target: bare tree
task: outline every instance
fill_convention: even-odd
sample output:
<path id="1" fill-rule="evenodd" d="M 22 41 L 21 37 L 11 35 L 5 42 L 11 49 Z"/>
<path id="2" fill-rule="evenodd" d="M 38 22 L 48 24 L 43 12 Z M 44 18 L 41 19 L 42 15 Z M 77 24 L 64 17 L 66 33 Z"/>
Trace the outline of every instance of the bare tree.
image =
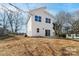
<path id="1" fill-rule="evenodd" d="M 4 11 L 0 12 L 0 14 L 1 26 L 4 28 L 2 29 L 7 29 L 8 27 L 7 16 L 7 11 L 6 11 L 2 9 Z"/>
<path id="2" fill-rule="evenodd" d="M 23 14 L 18 12 L 17 11 L 14 15 L 14 32 L 16 33 L 23 28 L 22 27 L 22 26 L 24 22 L 23 23 L 24 19 Z"/>
<path id="3" fill-rule="evenodd" d="M 2 10 L 0 13 L 0 25 L 1 23 L 0 30 L 0 35 L 6 35 L 10 33 L 9 29 L 8 31 L 9 25 L 8 27 L 9 23 L 8 25 L 7 13 L 8 11 L 2 8 L 1 10 Z"/>
<path id="4" fill-rule="evenodd" d="M 7 17 L 9 23 L 10 29 L 11 27 L 11 32 L 13 32 L 13 25 L 14 17 L 13 13 L 9 11 L 8 13 L 7 11 L 7 15 L 8 19 Z"/>
<path id="5" fill-rule="evenodd" d="M 66 17 L 65 14 L 67 14 L 63 11 L 59 12 L 56 16 L 56 20 L 58 21 L 55 22 L 56 26 L 56 30 L 58 35 L 62 33 L 62 29 L 63 25 L 65 22 Z"/>
<path id="6" fill-rule="evenodd" d="M 78 20 L 74 22 L 72 27 L 72 31 L 76 34 L 77 33 L 79 33 L 79 20 Z"/>
<path id="7" fill-rule="evenodd" d="M 24 18 L 23 14 L 20 12 L 15 11 L 12 13 L 13 12 L 8 12 L 7 14 L 9 25 L 11 29 L 11 31 L 16 33 L 20 30 L 21 30 L 23 24 Z"/>
<path id="8" fill-rule="evenodd" d="M 4 29 L 5 27 L 5 13 L 2 14 L 1 12 L 0 15 L 1 19 L 0 17 L 1 25 Z"/>
<path id="9" fill-rule="evenodd" d="M 25 15 L 28 14 L 29 15 L 26 20 L 25 23 L 25 28 L 27 29 L 27 24 L 31 16 L 33 16 L 30 12 L 22 10 L 22 9 L 19 8 L 13 4 L 10 3 L 8 4 L 16 8 L 17 11 L 25 13 Z M 26 5 L 28 6 L 28 10 L 30 11 L 29 6 L 30 5 Z M 27 30 L 25 31 L 27 32 Z M 17 29 L 17 26 L 16 27 Z M 17 30 L 16 31 L 17 33 Z M 26 33 L 26 35 L 27 35 L 27 34 Z"/>
<path id="10" fill-rule="evenodd" d="M 75 11 L 74 13 L 73 11 L 74 20 L 75 20 L 73 24 L 72 25 L 72 31 L 75 33 L 79 33 L 79 11 Z"/>
<path id="11" fill-rule="evenodd" d="M 56 16 L 56 20 L 57 20 L 55 23 L 55 30 L 57 35 L 63 34 L 65 32 L 69 32 L 67 31 L 69 30 L 71 25 L 72 25 L 73 21 L 72 16 L 70 13 L 64 11 L 60 11 Z M 63 31 L 64 29 L 64 32 Z"/>
<path id="12" fill-rule="evenodd" d="M 6 26 L 6 29 L 8 24 L 9 30 L 10 28 L 12 33 L 13 31 L 13 11 L 7 8 L 5 5 L 1 4 L 0 4 L 2 7 L 3 12 L 4 10 L 4 15 L 2 12 L 2 17 L 4 17 L 3 19 L 3 23 L 4 27 L 3 25 L 4 29 Z"/>

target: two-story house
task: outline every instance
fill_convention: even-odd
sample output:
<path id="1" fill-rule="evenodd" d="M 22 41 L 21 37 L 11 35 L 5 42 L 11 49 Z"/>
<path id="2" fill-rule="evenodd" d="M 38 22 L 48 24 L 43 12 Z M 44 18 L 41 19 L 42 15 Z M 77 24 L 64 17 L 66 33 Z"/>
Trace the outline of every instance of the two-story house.
<path id="1" fill-rule="evenodd" d="M 27 36 L 44 36 L 42 37 L 47 36 L 51 36 L 49 37 L 54 36 L 54 32 L 53 27 L 54 17 L 43 8 L 38 8 L 30 11 L 28 12 L 31 14 L 30 17 L 28 15 L 29 19 L 27 25 Z"/>

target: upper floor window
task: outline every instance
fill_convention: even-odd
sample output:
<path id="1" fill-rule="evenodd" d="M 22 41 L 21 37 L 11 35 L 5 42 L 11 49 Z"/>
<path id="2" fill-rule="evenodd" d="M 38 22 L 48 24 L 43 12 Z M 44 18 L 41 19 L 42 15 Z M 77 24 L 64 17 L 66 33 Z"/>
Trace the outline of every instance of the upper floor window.
<path id="1" fill-rule="evenodd" d="M 46 23 L 51 23 L 51 19 L 50 18 L 46 18 L 46 22 L 45 20 Z"/>
<path id="2" fill-rule="evenodd" d="M 35 21 L 41 22 L 41 16 L 35 16 Z"/>

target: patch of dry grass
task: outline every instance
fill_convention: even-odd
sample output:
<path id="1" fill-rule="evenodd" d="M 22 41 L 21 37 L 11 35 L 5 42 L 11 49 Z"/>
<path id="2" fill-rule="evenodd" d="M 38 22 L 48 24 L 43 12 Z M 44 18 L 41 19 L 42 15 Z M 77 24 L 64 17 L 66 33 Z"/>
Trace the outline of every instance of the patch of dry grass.
<path id="1" fill-rule="evenodd" d="M 79 42 L 71 40 L 58 39 L 54 39 L 50 38 L 51 39 L 45 38 L 30 38 L 19 36 L 16 37 L 7 39 L 0 43 L 0 55 L 4 55 L 15 56 L 27 56 L 25 55 L 29 56 L 27 55 L 34 56 L 50 56 L 55 55 L 53 56 L 64 55 L 79 55 Z"/>

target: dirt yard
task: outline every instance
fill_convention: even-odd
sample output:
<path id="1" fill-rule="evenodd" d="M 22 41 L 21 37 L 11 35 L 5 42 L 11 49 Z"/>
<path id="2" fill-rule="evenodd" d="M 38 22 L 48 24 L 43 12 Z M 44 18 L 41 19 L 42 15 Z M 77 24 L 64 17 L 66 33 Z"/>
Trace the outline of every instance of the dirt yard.
<path id="1" fill-rule="evenodd" d="M 61 55 L 65 56 L 69 56 L 72 55 L 76 56 L 79 55 L 79 42 L 77 41 L 63 39 L 59 39 L 45 38 L 29 38 L 21 36 L 17 36 L 17 37 L 5 39 L 6 40 L 0 40 L 0 55 L 5 56 L 63 56 Z"/>

